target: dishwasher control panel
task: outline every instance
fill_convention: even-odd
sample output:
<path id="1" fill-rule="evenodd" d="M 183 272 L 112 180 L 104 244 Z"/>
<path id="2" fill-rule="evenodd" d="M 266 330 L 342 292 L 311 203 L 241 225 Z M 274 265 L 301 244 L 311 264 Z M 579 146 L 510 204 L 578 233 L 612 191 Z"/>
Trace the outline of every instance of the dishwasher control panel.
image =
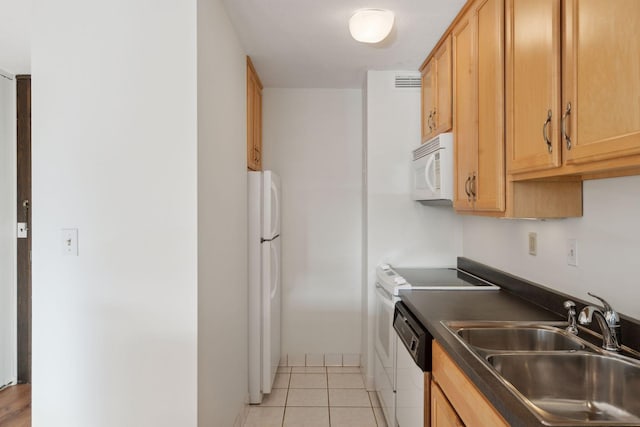
<path id="1" fill-rule="evenodd" d="M 431 360 L 430 347 L 431 337 L 429 333 L 402 302 L 398 302 L 395 307 L 393 326 L 400 340 L 416 363 L 425 373 L 431 370 Z"/>

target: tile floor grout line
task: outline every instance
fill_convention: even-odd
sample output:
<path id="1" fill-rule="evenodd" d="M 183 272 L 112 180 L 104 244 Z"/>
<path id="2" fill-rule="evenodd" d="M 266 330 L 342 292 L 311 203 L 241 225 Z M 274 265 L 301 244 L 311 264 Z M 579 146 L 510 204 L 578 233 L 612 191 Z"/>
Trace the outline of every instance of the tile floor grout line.
<path id="1" fill-rule="evenodd" d="M 365 388 L 365 390 L 369 399 L 374 417 L 375 423 L 376 423 L 376 427 L 380 427 L 378 423 L 378 420 L 375 412 L 373 400 L 372 400 L 370 392 Z"/>
<path id="2" fill-rule="evenodd" d="M 328 403 L 327 409 L 328 413 L 329 427 L 331 427 L 331 406 L 329 394 L 329 388 L 328 373 L 328 369 L 325 369 L 325 373 L 327 382 L 327 405 Z"/>
<path id="3" fill-rule="evenodd" d="M 284 427 L 285 420 L 286 418 L 287 406 L 289 394 L 290 386 L 292 378 L 292 370 L 290 370 L 289 373 L 289 380 L 287 386 L 287 393 L 285 401 L 285 406 L 283 410 L 283 415 L 281 427 Z"/>

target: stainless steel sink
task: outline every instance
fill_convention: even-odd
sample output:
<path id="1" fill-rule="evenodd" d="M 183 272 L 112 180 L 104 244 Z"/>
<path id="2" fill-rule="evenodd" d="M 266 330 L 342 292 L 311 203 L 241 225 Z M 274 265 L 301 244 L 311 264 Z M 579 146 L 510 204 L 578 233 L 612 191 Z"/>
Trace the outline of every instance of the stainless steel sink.
<path id="1" fill-rule="evenodd" d="M 598 425 L 627 426 L 640 426 L 640 361 L 610 353 L 576 336 L 565 331 L 566 322 L 507 322 L 451 321 L 441 323 L 463 344 L 504 384 L 530 409 L 543 424 L 555 426 Z"/>
<path id="2" fill-rule="evenodd" d="M 640 426 L 640 365 L 616 357 L 584 352 L 576 353 L 555 353 L 499 354 L 487 356 L 487 361 L 508 384 L 540 418 L 550 424 L 560 425 L 565 424 L 573 425 L 577 422 L 583 424 L 631 425 Z"/>
<path id="3" fill-rule="evenodd" d="M 573 336 L 560 329 L 549 326 L 517 326 L 511 325 L 507 326 L 482 327 L 474 326 L 457 328 L 456 333 L 460 338 L 471 346 L 487 350 L 514 351 L 557 351 L 580 350 L 584 349 L 585 345 Z"/>

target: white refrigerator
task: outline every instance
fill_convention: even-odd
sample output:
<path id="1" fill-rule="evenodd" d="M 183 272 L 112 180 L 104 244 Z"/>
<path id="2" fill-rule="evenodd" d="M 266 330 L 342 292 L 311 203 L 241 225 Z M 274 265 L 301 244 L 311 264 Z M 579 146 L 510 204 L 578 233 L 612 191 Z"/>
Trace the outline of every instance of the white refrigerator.
<path id="1" fill-rule="evenodd" d="M 281 348 L 281 268 L 280 207 L 281 189 L 279 176 L 271 171 L 248 172 L 248 222 L 248 241 L 249 311 L 249 388 L 250 404 L 261 404 L 263 395 L 270 393 L 279 363 Z"/>

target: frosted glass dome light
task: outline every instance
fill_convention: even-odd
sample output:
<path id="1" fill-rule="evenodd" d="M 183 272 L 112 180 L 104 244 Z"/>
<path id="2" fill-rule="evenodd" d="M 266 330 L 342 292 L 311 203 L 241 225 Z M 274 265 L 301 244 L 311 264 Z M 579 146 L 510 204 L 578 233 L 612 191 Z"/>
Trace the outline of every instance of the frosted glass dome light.
<path id="1" fill-rule="evenodd" d="M 377 43 L 385 39 L 390 33 L 394 23 L 394 14 L 392 11 L 380 9 L 360 9 L 353 14 L 349 21 L 349 29 L 352 36 L 355 40 L 365 43 Z"/>

